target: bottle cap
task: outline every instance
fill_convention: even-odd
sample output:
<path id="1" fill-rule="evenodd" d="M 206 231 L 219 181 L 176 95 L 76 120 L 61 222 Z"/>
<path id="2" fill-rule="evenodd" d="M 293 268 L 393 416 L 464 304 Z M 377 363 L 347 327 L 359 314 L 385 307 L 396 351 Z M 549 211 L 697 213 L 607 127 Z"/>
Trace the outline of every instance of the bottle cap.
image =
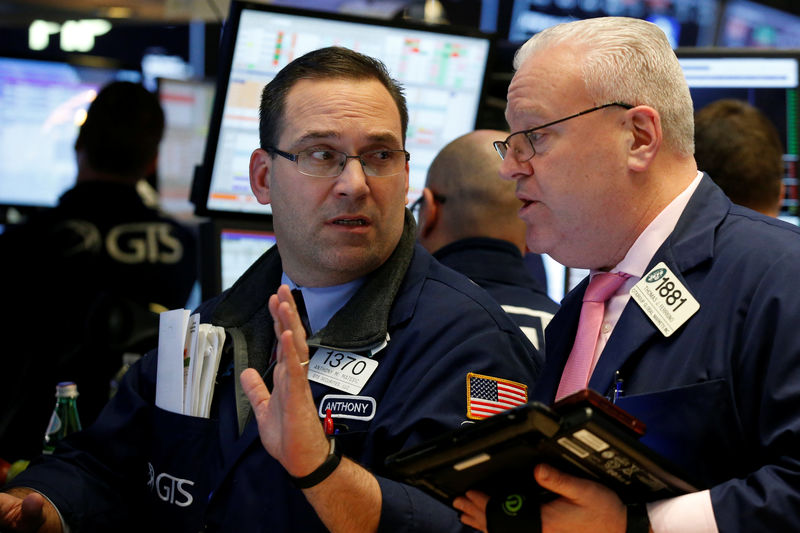
<path id="1" fill-rule="evenodd" d="M 76 383 L 72 382 L 62 382 L 57 384 L 56 388 L 56 392 L 55 396 L 58 398 L 78 398 L 78 392 Z"/>

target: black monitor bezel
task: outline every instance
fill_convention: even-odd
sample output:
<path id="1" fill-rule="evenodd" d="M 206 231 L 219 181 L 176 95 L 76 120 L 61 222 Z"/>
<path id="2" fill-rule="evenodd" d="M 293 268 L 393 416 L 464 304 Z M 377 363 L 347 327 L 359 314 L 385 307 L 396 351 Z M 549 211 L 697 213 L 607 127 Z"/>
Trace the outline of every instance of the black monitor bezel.
<path id="1" fill-rule="evenodd" d="M 216 78 L 207 76 L 203 77 L 192 77 L 183 79 L 177 78 L 172 78 L 161 76 L 155 77 L 156 87 L 154 93 L 160 102 L 163 94 L 163 85 L 166 83 L 175 83 L 184 85 L 195 86 L 204 85 L 212 90 L 212 109 L 214 104 L 213 101 L 216 96 Z M 187 200 L 193 204 L 193 190 L 197 165 L 188 171 L 192 173 L 190 177 L 190 182 Z M 160 185 L 162 177 L 157 167 L 154 178 L 157 185 L 156 188 L 160 196 L 162 192 Z M 205 159 L 207 137 L 205 137 L 202 158 Z M 163 149 L 164 137 L 163 139 L 159 150 Z M 191 215 L 194 216 L 195 209 L 191 209 Z M 165 127 L 164 136 L 165 138 L 167 130 Z M 178 215 L 185 216 L 183 212 Z M 209 113 L 209 122 L 211 117 Z M 162 102 L 162 109 L 164 105 Z"/>
<path id="2" fill-rule="evenodd" d="M 260 220 L 244 220 L 240 218 L 215 218 L 202 221 L 199 225 L 199 243 L 200 265 L 199 277 L 202 300 L 207 300 L 216 296 L 222 292 L 222 272 L 221 235 L 225 230 L 250 231 L 275 235 L 272 225 L 262 216 Z"/>
<path id="3" fill-rule="evenodd" d="M 797 84 L 796 89 L 800 96 L 800 49 L 765 49 L 743 48 L 699 47 L 676 48 L 675 53 L 679 60 L 686 59 L 701 59 L 705 58 L 716 59 L 734 58 L 757 59 L 794 59 L 798 70 L 797 75 Z M 788 151 L 788 145 L 783 148 Z"/>
<path id="4" fill-rule="evenodd" d="M 271 213 L 258 213 L 212 209 L 207 206 L 211 183 L 211 175 L 218 145 L 223 109 L 227 92 L 236 38 L 242 12 L 247 9 L 265 12 L 371 25 L 380 27 L 395 28 L 449 35 L 486 39 L 488 43 L 487 58 L 479 97 L 479 101 L 474 128 L 481 123 L 485 112 L 484 102 L 486 98 L 491 68 L 494 58 L 496 34 L 488 34 L 472 28 L 459 27 L 437 24 L 425 24 L 413 21 L 362 17 L 345 14 L 315 11 L 236 0 L 231 0 L 229 15 L 224 24 L 220 41 L 219 63 L 217 73 L 217 83 L 203 163 L 195 169 L 191 198 L 195 206 L 195 215 L 202 217 L 236 219 L 244 221 L 257 221 L 271 220 Z"/>

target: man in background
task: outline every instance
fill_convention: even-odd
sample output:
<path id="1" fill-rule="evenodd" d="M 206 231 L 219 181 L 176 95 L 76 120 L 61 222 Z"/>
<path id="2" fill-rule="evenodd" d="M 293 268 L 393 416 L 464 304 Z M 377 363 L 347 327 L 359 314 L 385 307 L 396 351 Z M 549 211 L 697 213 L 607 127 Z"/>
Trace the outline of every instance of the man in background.
<path id="1" fill-rule="evenodd" d="M 76 381 L 80 395 L 78 405 L 83 424 L 93 421 L 109 398 L 109 380 L 122 365 L 122 352 L 146 347 L 136 346 L 136 339 L 152 342 L 156 333 L 158 317 L 149 308 L 176 308 L 185 306 L 196 278 L 196 243 L 192 231 L 144 204 L 136 185 L 154 172 L 164 127 L 164 115 L 156 96 L 140 85 L 129 82 L 113 82 L 104 87 L 90 105 L 74 146 L 78 172 L 75 186 L 63 194 L 56 207 L 33 215 L 25 224 L 10 227 L 0 237 L 0 282 L 4 296 L 0 322 L 8 331 L 0 356 L 5 382 L 0 404 L 0 456 L 6 460 L 29 459 L 39 454 L 54 401 L 55 385 L 61 381 Z"/>
<path id="2" fill-rule="evenodd" d="M 530 273 L 523 260 L 525 249 L 525 224 L 517 214 L 523 203 L 515 196 L 515 183 L 499 179 L 500 160 L 492 147 L 492 141 L 507 136 L 507 132 L 488 130 L 478 130 L 459 137 L 443 148 L 435 158 L 429 168 L 425 187 L 419 200 L 418 229 L 418 241 L 442 263 L 465 275 L 482 287 L 495 299 L 520 327 L 539 351 L 544 353 L 544 330 L 559 306 L 547 296 L 543 287 Z"/>
<path id="3" fill-rule="evenodd" d="M 695 114 L 695 157 L 699 169 L 707 173 L 733 202 L 777 218 L 784 195 L 784 151 L 779 133 L 768 117 L 757 108 L 744 101 L 733 99 L 721 99 L 706 105 Z"/>

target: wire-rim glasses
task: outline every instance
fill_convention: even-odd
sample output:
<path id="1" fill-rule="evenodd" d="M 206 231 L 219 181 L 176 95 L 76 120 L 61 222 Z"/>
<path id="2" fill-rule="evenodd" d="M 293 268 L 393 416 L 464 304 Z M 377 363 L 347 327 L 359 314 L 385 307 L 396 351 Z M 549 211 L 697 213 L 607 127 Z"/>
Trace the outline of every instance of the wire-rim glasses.
<path id="1" fill-rule="evenodd" d="M 265 151 L 278 155 L 296 163 L 300 173 L 311 177 L 330 178 L 339 176 L 343 172 L 348 159 L 358 159 L 366 176 L 375 177 L 385 177 L 398 174 L 404 170 L 406 164 L 410 159 L 410 155 L 407 151 L 400 149 L 384 149 L 368 151 L 357 155 L 350 155 L 337 150 L 318 148 L 310 148 L 294 154 L 282 151 L 274 147 L 268 147 Z"/>
<path id="2" fill-rule="evenodd" d="M 507 152 L 511 151 L 515 159 L 520 162 L 525 162 L 533 158 L 536 152 L 531 134 L 541 129 L 608 107 L 617 106 L 627 109 L 635 107 L 625 103 L 617 102 L 613 102 L 594 107 L 554 121 L 533 128 L 512 133 L 503 141 L 494 141 L 493 146 L 501 158 L 505 160 Z M 522 141 L 523 137 L 527 142 Z"/>

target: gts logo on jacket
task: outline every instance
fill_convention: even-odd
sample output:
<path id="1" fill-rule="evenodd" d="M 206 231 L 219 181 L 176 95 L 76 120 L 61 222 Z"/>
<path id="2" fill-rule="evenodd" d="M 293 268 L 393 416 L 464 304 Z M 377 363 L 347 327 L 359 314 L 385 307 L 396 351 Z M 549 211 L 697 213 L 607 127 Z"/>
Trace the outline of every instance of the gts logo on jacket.
<path id="1" fill-rule="evenodd" d="M 194 482 L 190 480 L 178 478 L 166 473 L 161 473 L 156 476 L 153 465 L 148 463 L 149 472 L 148 485 L 151 491 L 155 489 L 157 496 L 164 502 L 181 507 L 186 507 L 192 504 L 193 500 L 192 495 L 184 488 L 187 486 L 193 486 Z"/>

